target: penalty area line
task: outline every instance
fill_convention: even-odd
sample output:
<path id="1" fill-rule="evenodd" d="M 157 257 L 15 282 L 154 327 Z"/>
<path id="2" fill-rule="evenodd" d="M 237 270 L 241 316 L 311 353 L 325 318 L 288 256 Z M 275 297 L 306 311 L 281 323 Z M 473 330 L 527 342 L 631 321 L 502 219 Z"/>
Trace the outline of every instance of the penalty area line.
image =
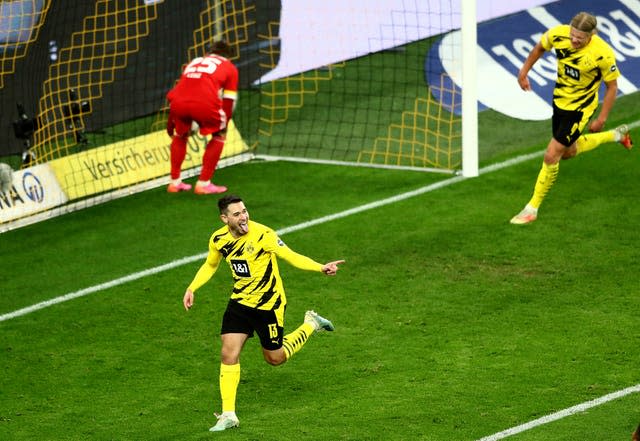
<path id="1" fill-rule="evenodd" d="M 476 441 L 497 441 L 522 432 L 547 424 L 601 405 L 606 403 L 626 396 L 631 394 L 640 392 L 640 384 L 626 388 L 603 396 L 559 411 L 539 418 L 518 426 L 513 427 L 478 440 Z"/>
<path id="2" fill-rule="evenodd" d="M 202 260 L 207 256 L 207 252 L 186 257 L 152 268 L 138 272 L 107 282 L 62 295 L 18 310 L 0 315 L 0 322 L 16 318 L 58 304 L 117 286 L 151 275 L 157 274 L 195 261 Z M 467 179 L 462 176 L 455 176 L 408 192 L 359 206 L 343 211 L 280 229 L 275 231 L 280 235 L 302 230 L 307 228 L 394 203 L 446 187 Z M 528 160 L 541 155 L 545 152 L 537 152 L 531 154 L 523 155 L 495 164 L 486 167 L 480 170 L 480 174 L 484 174 L 499 170 Z"/>

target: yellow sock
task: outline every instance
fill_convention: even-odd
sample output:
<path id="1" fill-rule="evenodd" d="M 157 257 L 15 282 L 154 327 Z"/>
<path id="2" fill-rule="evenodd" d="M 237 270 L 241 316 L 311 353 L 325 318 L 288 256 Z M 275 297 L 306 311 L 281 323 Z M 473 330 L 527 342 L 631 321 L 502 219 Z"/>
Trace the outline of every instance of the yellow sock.
<path id="1" fill-rule="evenodd" d="M 222 412 L 235 412 L 236 393 L 240 378 L 240 363 L 232 365 L 221 364 L 219 381 L 220 385 L 220 391 L 222 402 Z"/>
<path id="2" fill-rule="evenodd" d="M 543 163 L 536 182 L 533 195 L 529 203 L 533 208 L 538 209 L 546 195 L 555 182 L 559 171 L 559 163 L 549 165 L 543 162 Z"/>
<path id="3" fill-rule="evenodd" d="M 594 149 L 603 143 L 612 142 L 616 141 L 615 131 L 610 130 L 605 132 L 591 133 L 580 136 L 576 142 L 577 154 L 580 154 Z"/>
<path id="4" fill-rule="evenodd" d="M 306 342 L 311 334 L 314 332 L 314 327 L 308 323 L 304 323 L 291 333 L 284 336 L 283 341 L 283 347 L 285 354 L 287 360 L 291 358 L 294 354 L 298 352 Z"/>

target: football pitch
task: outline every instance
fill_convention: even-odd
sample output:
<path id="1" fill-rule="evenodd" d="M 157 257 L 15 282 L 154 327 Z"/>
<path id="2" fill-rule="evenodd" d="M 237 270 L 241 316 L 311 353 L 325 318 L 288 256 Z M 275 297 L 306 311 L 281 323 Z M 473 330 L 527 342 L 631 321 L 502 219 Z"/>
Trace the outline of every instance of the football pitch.
<path id="1" fill-rule="evenodd" d="M 198 291 L 194 308 L 186 313 L 181 304 L 183 292 L 201 263 L 210 233 L 220 225 L 214 199 L 190 194 L 168 195 L 162 187 L 0 235 L 0 317 L 0 439 L 7 440 L 349 440 L 563 440 L 626 440 L 640 421 L 638 283 L 635 267 L 640 258 L 638 183 L 640 164 L 637 153 L 611 143 L 561 165 L 559 177 L 533 224 L 518 228 L 507 221 L 528 201 L 539 166 L 549 130 L 545 126 L 536 139 L 518 140 L 483 162 L 481 176 L 471 179 L 415 172 L 279 162 L 251 162 L 219 170 L 215 179 L 243 197 L 253 219 L 277 229 L 290 247 L 321 262 L 342 258 L 347 261 L 334 279 L 280 264 L 289 302 L 286 330 L 294 329 L 309 308 L 333 320 L 337 331 L 315 335 L 287 364 L 275 368 L 264 363 L 256 338 L 249 341 L 241 359 L 242 376 L 237 398 L 240 428 L 217 434 L 207 432 L 220 408 L 218 390 L 219 324 L 231 288 L 231 275 L 224 263 L 211 281 Z M 639 119 L 636 95 L 618 100 L 610 124 Z M 508 128 L 480 142 L 494 146 L 507 142 Z M 505 431 L 520 427 L 512 436 Z"/>

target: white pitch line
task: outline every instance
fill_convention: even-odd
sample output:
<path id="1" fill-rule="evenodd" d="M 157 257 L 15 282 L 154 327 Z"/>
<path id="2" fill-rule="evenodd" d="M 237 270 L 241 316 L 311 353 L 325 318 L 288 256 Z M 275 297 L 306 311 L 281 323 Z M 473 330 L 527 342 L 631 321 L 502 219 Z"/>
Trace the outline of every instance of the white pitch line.
<path id="1" fill-rule="evenodd" d="M 558 420 L 603 404 L 626 396 L 631 394 L 640 392 L 640 384 L 626 388 L 603 396 L 539 418 L 526 423 L 477 440 L 478 441 L 497 441 L 505 438 L 531 429 Z"/>
<path id="2" fill-rule="evenodd" d="M 6 314 L 0 315 L 0 322 L 15 318 L 61 303 L 90 294 L 107 289 L 151 275 L 169 270 L 191 262 L 204 259 L 208 253 L 202 253 L 200 254 L 182 258 L 160 266 L 138 272 L 104 283 L 86 288 L 38 303 Z"/>
<path id="3" fill-rule="evenodd" d="M 18 310 L 0 315 L 0 322 L 15 318 L 61 303 L 107 289 L 151 275 L 170 270 L 175 268 L 199 260 L 203 260 L 208 253 L 203 253 L 186 257 L 152 268 L 138 272 L 104 283 L 79 290 L 32 305 Z M 307 228 L 394 203 L 451 185 L 467 179 L 461 176 L 456 176 L 451 178 L 428 185 L 409 192 L 404 193 L 326 216 L 277 230 L 278 234 L 282 235 Z M 485 174 L 529 160 L 537 156 L 541 156 L 545 152 L 536 152 L 536 153 L 519 156 L 500 163 L 488 166 L 480 170 L 480 174 Z"/>

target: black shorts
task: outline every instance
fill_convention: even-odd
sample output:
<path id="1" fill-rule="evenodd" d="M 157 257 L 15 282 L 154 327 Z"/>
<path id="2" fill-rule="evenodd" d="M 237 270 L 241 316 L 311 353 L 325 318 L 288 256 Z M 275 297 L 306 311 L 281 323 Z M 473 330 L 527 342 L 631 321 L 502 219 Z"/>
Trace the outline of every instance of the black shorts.
<path id="1" fill-rule="evenodd" d="M 552 129 L 553 138 L 555 139 L 566 147 L 570 147 L 579 137 L 581 134 L 580 124 L 584 116 L 583 111 L 572 111 L 561 109 L 554 104 L 553 106 Z"/>
<path id="2" fill-rule="evenodd" d="M 234 333 L 248 334 L 249 338 L 253 336 L 254 331 L 259 335 L 262 348 L 269 350 L 276 350 L 282 347 L 284 334 L 283 327 L 279 325 L 275 311 L 257 309 L 245 306 L 233 300 L 230 300 L 223 316 L 221 328 L 221 334 Z"/>

